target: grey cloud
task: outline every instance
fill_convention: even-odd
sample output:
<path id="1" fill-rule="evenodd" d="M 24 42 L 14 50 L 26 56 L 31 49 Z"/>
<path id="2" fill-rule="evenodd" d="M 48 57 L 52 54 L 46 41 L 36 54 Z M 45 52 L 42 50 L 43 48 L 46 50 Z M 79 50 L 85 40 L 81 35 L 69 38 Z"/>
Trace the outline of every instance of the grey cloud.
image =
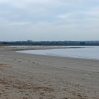
<path id="1" fill-rule="evenodd" d="M 86 40 L 89 39 L 93 39 L 97 38 L 98 40 L 99 35 L 98 33 L 99 31 L 98 26 L 99 28 L 99 22 L 98 20 L 99 16 L 98 11 L 99 13 L 99 1 L 97 0 L 54 0 L 16 0 L 0 0 L 0 34 L 2 35 L 1 39 L 4 38 L 4 34 L 6 34 L 10 36 L 4 39 L 8 39 L 7 38 L 10 40 L 11 39 L 15 40 L 14 39 L 18 40 L 22 39 L 26 40 L 27 39 L 40 40 L 41 38 L 45 40 L 49 39 L 50 40 L 61 40 L 63 39 L 72 40 L 76 39 L 77 35 L 80 37 L 78 39 Z M 86 34 L 86 38 L 83 37 L 85 36 L 82 36 Z M 94 37 L 94 33 L 98 36 L 96 36 Z M 19 37 L 20 34 L 25 36 L 21 36 Z M 91 34 L 91 37 L 87 36 Z M 57 37 L 55 36 L 56 34 L 57 36 Z"/>

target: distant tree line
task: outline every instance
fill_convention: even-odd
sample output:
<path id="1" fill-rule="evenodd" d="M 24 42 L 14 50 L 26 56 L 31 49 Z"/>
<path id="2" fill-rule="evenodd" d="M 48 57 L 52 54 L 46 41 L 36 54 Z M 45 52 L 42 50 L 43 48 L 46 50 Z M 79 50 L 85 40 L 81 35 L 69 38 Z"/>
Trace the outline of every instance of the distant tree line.
<path id="1" fill-rule="evenodd" d="M 44 45 L 49 46 L 99 46 L 99 41 L 34 41 L 28 40 L 26 41 L 0 41 L 0 45 L 2 45 L 11 46 L 9 45 L 14 46 L 22 45 L 31 46 L 29 45 L 34 46 L 32 45 L 37 46 L 39 46 L 37 45 L 42 46 Z"/>

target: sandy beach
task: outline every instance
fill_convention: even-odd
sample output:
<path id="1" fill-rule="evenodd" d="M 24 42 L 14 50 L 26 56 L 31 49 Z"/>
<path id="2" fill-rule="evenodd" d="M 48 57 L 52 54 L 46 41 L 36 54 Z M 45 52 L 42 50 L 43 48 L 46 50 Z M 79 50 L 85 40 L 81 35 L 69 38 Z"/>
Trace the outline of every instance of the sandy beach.
<path id="1" fill-rule="evenodd" d="M 28 48 L 22 48 L 22 49 L 6 47 L 0 47 L 0 99 L 99 99 L 99 60 L 84 59 L 68 58 L 51 56 L 37 55 L 25 54 L 14 52 L 17 50 L 21 50 L 26 49 Z M 32 49 L 34 48 L 30 48 L 28 49 Z"/>

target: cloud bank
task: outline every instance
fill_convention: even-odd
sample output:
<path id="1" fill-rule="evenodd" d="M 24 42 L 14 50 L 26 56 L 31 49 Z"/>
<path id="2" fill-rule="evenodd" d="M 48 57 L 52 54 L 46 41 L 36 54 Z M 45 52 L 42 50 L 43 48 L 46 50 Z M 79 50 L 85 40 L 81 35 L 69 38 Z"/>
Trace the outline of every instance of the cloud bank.
<path id="1" fill-rule="evenodd" d="M 99 40 L 99 1 L 97 0 L 0 0 L 0 36 L 0 40 L 29 40 L 27 39 L 36 40 Z"/>

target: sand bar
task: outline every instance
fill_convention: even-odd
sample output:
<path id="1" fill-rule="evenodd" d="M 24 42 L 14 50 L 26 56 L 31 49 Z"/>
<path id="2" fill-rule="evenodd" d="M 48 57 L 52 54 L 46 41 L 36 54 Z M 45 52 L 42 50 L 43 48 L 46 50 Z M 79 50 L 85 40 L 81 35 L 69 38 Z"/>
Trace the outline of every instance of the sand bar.
<path id="1" fill-rule="evenodd" d="M 65 58 L 52 56 L 36 55 L 26 54 L 18 53 L 14 52 L 21 49 L 15 48 L 5 47 L 3 48 L 4 47 L 0 48 L 0 99 L 99 99 L 99 60 L 82 59 L 70 58 Z"/>

